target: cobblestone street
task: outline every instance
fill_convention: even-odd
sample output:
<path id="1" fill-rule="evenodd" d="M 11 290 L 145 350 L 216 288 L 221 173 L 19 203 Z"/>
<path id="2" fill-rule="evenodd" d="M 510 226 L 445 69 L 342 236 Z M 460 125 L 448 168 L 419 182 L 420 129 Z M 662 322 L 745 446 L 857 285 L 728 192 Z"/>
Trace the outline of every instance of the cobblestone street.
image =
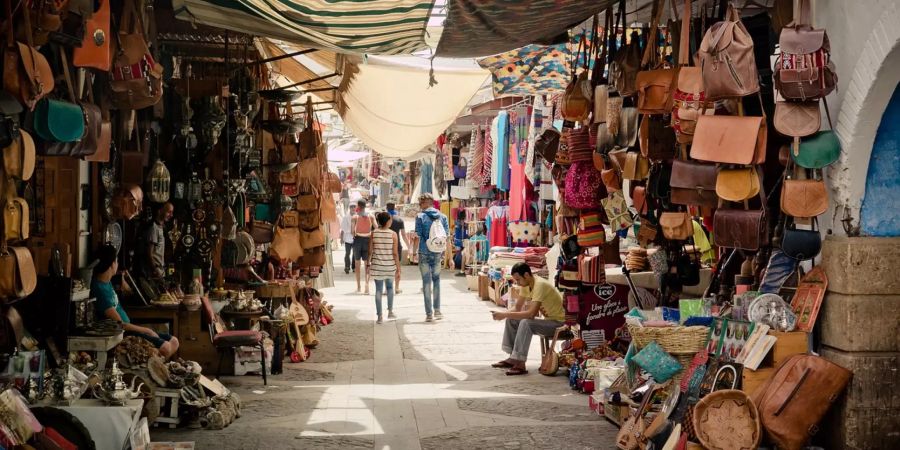
<path id="1" fill-rule="evenodd" d="M 271 376 L 265 389 L 259 376 L 223 377 L 223 382 L 243 397 L 243 416 L 223 431 L 153 429 L 153 440 L 196 441 L 197 449 L 304 448 L 449 449 L 614 448 L 615 427 L 589 410 L 586 396 L 570 390 L 564 378 L 538 375 L 539 339 L 533 341 L 527 376 L 507 377 L 502 370 L 489 368 L 491 363 L 507 357 L 501 352 L 502 322 L 493 322 L 489 313 L 494 304 L 477 300 L 475 294 L 466 290 L 465 279 L 445 270 L 441 282 L 443 321 L 425 324 L 418 270 L 415 266 L 403 266 L 402 294 L 395 296 L 396 320 L 376 325 L 373 296 L 356 295 L 354 274 L 345 275 L 342 270 L 342 254 L 334 253 L 337 270 L 335 287 L 323 290 L 326 300 L 334 306 L 335 323 L 324 328 L 319 335 L 320 344 L 308 361 L 297 364 L 285 363 L 283 375 Z"/>

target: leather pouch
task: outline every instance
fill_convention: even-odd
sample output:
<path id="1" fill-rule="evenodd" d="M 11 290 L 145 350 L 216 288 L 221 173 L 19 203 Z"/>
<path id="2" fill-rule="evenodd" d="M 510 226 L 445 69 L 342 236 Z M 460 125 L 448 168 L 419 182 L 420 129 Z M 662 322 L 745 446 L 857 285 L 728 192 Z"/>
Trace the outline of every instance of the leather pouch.
<path id="1" fill-rule="evenodd" d="M 675 160 L 672 165 L 671 188 L 671 203 L 681 205 L 696 205 L 710 207 L 716 207 L 718 203 L 718 197 L 716 193 L 717 175 L 717 169 L 715 165 L 681 160 Z"/>
<path id="2" fill-rule="evenodd" d="M 30 134 L 22 129 L 19 134 L 18 139 L 3 151 L 3 158 L 4 170 L 7 175 L 17 180 L 26 181 L 30 179 L 34 172 L 36 157 L 35 145 Z"/>
<path id="3" fill-rule="evenodd" d="M 37 283 L 37 276 L 33 258 L 29 250 L 24 247 L 7 247 L 4 239 L 0 248 L 0 298 L 8 302 L 28 296 L 34 291 Z"/>
<path id="4" fill-rule="evenodd" d="M 625 159 L 625 164 L 622 171 L 622 178 L 629 180 L 641 180 L 646 179 L 649 174 L 650 165 L 648 160 L 644 156 L 637 152 L 627 152 Z"/>
<path id="5" fill-rule="evenodd" d="M 773 121 L 773 125 L 778 132 L 786 136 L 793 137 L 804 137 L 809 136 L 819 131 L 821 124 L 821 120 L 818 101 L 794 102 L 785 102 L 781 101 L 775 103 L 775 111 Z"/>
<path id="6" fill-rule="evenodd" d="M 301 212 L 310 211 L 314 211 L 319 209 L 319 199 L 318 195 L 314 194 L 302 194 L 297 196 L 295 209 Z"/>
<path id="7" fill-rule="evenodd" d="M 642 114 L 664 114 L 672 111 L 673 103 L 672 92 L 678 73 L 678 69 L 661 69 L 644 71 L 638 72 L 636 79 L 636 85 L 638 97 L 637 106 L 638 111 Z"/>
<path id="8" fill-rule="evenodd" d="M 640 224 L 636 237 L 637 240 L 640 246 L 646 248 L 655 243 L 659 233 L 659 225 L 650 221 L 648 218 L 642 218 Z"/>
<path id="9" fill-rule="evenodd" d="M 740 202 L 751 198 L 759 194 L 760 184 L 755 166 L 741 168 L 733 169 L 728 169 L 722 168 L 718 172 L 715 191 L 718 196 L 724 200 L 734 202 Z"/>
<path id="10" fill-rule="evenodd" d="M 701 115 L 698 119 L 690 154 L 692 158 L 703 161 L 730 164 L 747 165 L 764 164 L 766 156 L 766 122 L 764 117 L 740 116 L 719 116 Z"/>
<path id="11" fill-rule="evenodd" d="M 275 228 L 273 240 L 270 249 L 280 258 L 295 261 L 299 259 L 304 254 L 300 241 L 300 235 L 301 231 L 299 228 L 279 226 Z"/>
<path id="12" fill-rule="evenodd" d="M 298 262 L 298 266 L 303 267 L 319 267 L 324 265 L 326 261 L 325 252 L 324 247 L 321 246 L 305 250 Z"/>
<path id="13" fill-rule="evenodd" d="M 798 180 L 786 179 L 783 185 L 781 195 L 781 208 L 784 213 L 794 217 L 806 218 L 820 215 L 827 211 L 829 201 L 826 187 L 824 181 L 820 180 Z"/>
<path id="14" fill-rule="evenodd" d="M 301 246 L 304 250 L 324 246 L 325 244 L 325 234 L 321 227 L 319 227 L 311 231 L 300 230 L 300 242 Z"/>
<path id="15" fill-rule="evenodd" d="M 98 0 L 99 7 L 86 22 L 84 38 L 81 46 L 74 49 L 73 54 L 73 64 L 78 67 L 88 67 L 97 69 L 101 71 L 109 71 L 111 66 L 110 37 L 110 0 Z"/>
<path id="16" fill-rule="evenodd" d="M 663 212 L 659 219 L 659 225 L 666 239 L 671 240 L 680 241 L 689 239 L 693 234 L 693 225 L 691 217 L 687 212 Z"/>
<path id="17" fill-rule="evenodd" d="M 816 133 L 802 140 L 798 149 L 791 153 L 796 164 L 801 167 L 811 169 L 818 169 L 823 168 L 837 161 L 841 153 L 841 146 L 836 134 L 831 130 L 824 130 Z"/>
<path id="18" fill-rule="evenodd" d="M 29 205 L 23 198 L 15 197 L 7 200 L 3 215 L 5 239 L 15 241 L 28 239 L 29 235 Z"/>

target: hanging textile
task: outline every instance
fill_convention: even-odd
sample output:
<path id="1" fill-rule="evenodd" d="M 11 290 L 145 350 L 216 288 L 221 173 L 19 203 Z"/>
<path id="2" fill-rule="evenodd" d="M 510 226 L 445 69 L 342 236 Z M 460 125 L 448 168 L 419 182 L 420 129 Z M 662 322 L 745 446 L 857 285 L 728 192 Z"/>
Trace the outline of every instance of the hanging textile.
<path id="1" fill-rule="evenodd" d="M 433 170 L 433 174 L 435 183 L 436 193 L 439 196 L 443 196 L 446 190 L 447 185 L 447 181 L 445 177 L 445 172 L 444 168 L 445 162 L 444 160 L 445 156 L 441 150 L 442 146 L 438 145 L 435 154 Z"/>
<path id="2" fill-rule="evenodd" d="M 533 103 L 527 137 L 528 145 L 526 160 L 525 174 L 528 181 L 534 185 L 539 183 L 536 172 L 536 160 L 534 150 L 534 144 L 536 140 L 544 131 L 552 126 L 552 121 L 550 117 L 552 113 L 552 107 L 543 101 L 543 96 L 538 95 L 533 97 Z"/>
<path id="3" fill-rule="evenodd" d="M 467 183 L 470 187 L 477 187 L 481 185 L 481 172 L 483 168 L 484 152 L 482 132 L 480 126 L 476 126 L 471 135 L 470 141 L 471 159 L 468 164 L 466 177 Z"/>
<path id="4" fill-rule="evenodd" d="M 420 189 L 420 193 L 433 193 L 433 174 L 434 170 L 432 162 L 428 161 L 422 163 L 420 172 L 421 172 L 420 178 L 421 182 Z"/>
<path id="5" fill-rule="evenodd" d="M 500 111 L 493 121 L 491 131 L 494 142 L 495 154 L 492 163 L 491 177 L 494 184 L 498 190 L 505 191 L 509 191 L 509 177 L 508 173 L 510 148 L 509 131 L 509 113 L 506 111 Z"/>
<path id="6" fill-rule="evenodd" d="M 434 0 L 371 0 L 361 1 L 306 0 L 302 2 L 277 0 L 173 0 L 173 8 L 177 18 L 253 35 L 262 36 L 344 53 L 371 54 L 410 54 L 429 49 L 425 40 L 425 33 Z"/>
<path id="7" fill-rule="evenodd" d="M 494 146 L 493 127 L 491 122 L 485 125 L 484 138 L 485 142 L 484 147 L 484 157 L 482 173 L 482 186 L 488 186 L 492 185 L 492 171 L 494 155 Z"/>
<path id="8" fill-rule="evenodd" d="M 564 43 L 552 46 L 529 45 L 515 50 L 481 59 L 477 62 L 481 67 L 490 71 L 492 76 L 492 88 L 495 97 L 507 95 L 530 95 L 564 91 L 570 78 L 569 69 L 570 50 L 568 45 Z"/>
<path id="9" fill-rule="evenodd" d="M 497 205 L 489 207 L 486 218 L 485 218 L 489 241 L 491 247 L 500 246 L 508 246 L 508 235 L 507 228 L 509 207 L 505 205 Z"/>
<path id="10" fill-rule="evenodd" d="M 531 44 L 551 45 L 567 38 L 561 36 L 574 25 L 582 22 L 603 10 L 612 0 L 605 1 L 589 0 L 571 0 L 563 2 L 556 0 L 509 0 L 489 2 L 473 0 L 447 0 L 448 16 L 436 52 L 437 56 L 461 58 L 493 55 Z"/>
<path id="11" fill-rule="evenodd" d="M 516 221 L 524 219 L 525 197 L 525 152 L 528 114 L 525 107 L 509 112 L 509 118 L 511 126 L 509 131 L 510 141 L 510 161 L 509 220 Z"/>

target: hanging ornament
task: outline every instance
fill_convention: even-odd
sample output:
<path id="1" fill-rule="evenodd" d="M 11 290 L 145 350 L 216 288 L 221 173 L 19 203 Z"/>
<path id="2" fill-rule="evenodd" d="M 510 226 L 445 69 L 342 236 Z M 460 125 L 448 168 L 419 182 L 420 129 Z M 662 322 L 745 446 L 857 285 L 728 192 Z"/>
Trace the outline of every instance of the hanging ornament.
<path id="1" fill-rule="evenodd" d="M 164 163 L 159 159 L 157 159 L 150 171 L 150 201 L 157 203 L 163 203 L 168 201 L 170 197 L 170 187 L 171 179 L 169 171 Z"/>
<path id="2" fill-rule="evenodd" d="M 192 206 L 196 205 L 196 204 L 202 200 L 202 187 L 201 182 L 196 172 L 193 172 L 190 180 L 188 185 L 187 194 L 187 199 Z"/>

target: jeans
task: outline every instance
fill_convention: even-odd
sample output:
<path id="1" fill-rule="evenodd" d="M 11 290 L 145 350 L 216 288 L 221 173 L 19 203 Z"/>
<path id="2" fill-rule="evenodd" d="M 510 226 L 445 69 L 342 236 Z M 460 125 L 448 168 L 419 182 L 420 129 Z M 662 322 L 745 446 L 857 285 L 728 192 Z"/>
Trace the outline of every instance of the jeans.
<path id="1" fill-rule="evenodd" d="M 563 322 L 541 319 L 506 319 L 505 328 L 502 345 L 502 350 L 510 355 L 510 358 L 519 361 L 526 361 L 531 342 L 532 336 L 536 334 L 544 336 L 552 337 L 556 329 L 564 325 Z"/>
<path id="2" fill-rule="evenodd" d="M 388 312 L 392 312 L 394 293 L 394 280 L 390 279 L 386 279 L 382 280 L 374 280 L 376 289 L 375 294 L 375 301 L 378 318 L 382 316 L 382 297 L 383 287 L 386 287 Z"/>
<path id="3" fill-rule="evenodd" d="M 419 267 L 423 285 L 423 291 L 426 316 L 432 316 L 433 311 L 440 311 L 440 278 L 442 255 L 431 252 L 425 252 L 420 254 L 419 259 Z"/>
<path id="4" fill-rule="evenodd" d="M 344 268 L 345 272 L 351 270 L 355 270 L 355 260 L 352 260 L 351 258 L 353 250 L 353 243 L 344 243 L 345 248 L 344 263 Z"/>

